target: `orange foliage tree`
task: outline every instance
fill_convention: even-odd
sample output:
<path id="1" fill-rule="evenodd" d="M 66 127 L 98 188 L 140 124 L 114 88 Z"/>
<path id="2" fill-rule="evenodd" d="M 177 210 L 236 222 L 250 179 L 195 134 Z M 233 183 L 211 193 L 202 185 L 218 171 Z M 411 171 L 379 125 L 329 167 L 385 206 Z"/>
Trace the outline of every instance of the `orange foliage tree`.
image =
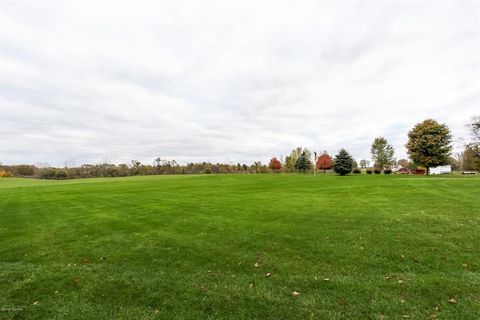
<path id="1" fill-rule="evenodd" d="M 333 161 L 326 151 L 324 153 L 317 158 L 316 165 L 317 170 L 322 170 L 324 174 L 325 172 L 325 170 L 329 170 L 330 169 L 333 167 Z"/>
<path id="2" fill-rule="evenodd" d="M 273 170 L 275 172 L 279 172 L 281 168 L 281 162 L 275 157 L 274 157 L 270 160 L 269 167 L 269 168 Z"/>

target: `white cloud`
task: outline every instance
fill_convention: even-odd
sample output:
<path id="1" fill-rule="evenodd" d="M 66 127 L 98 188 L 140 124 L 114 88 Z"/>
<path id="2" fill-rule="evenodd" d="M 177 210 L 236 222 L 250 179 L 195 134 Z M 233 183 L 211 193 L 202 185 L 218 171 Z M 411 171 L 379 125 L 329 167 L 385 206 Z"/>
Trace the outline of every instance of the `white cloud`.
<path id="1" fill-rule="evenodd" d="M 7 163 L 31 163 L 44 160 L 56 165 L 74 159 L 76 163 L 96 162 L 106 158 L 117 163 L 137 159 L 147 162 L 158 156 L 185 161 L 215 161 L 250 162 L 287 154 L 294 146 L 305 146 L 318 151 L 325 149 L 334 154 L 340 147 L 348 148 L 357 159 L 369 157 L 369 147 L 374 137 L 383 135 L 394 144 L 399 158 L 405 156 L 406 133 L 417 122 L 431 117 L 450 126 L 457 139 L 465 134 L 463 125 L 472 115 L 480 113 L 480 36 L 480 6 L 478 1 L 409 2 L 399 1 L 344 2 L 294 1 L 174 1 L 137 2 L 83 1 L 5 1 L 0 3 L 0 161 Z"/>

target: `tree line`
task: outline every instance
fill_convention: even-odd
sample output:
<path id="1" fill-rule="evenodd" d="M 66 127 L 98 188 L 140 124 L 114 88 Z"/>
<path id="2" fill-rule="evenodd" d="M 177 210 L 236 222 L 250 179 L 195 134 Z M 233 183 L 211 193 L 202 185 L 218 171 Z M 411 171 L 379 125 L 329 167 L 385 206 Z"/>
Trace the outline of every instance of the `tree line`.
<path id="1" fill-rule="evenodd" d="M 341 149 L 333 160 L 325 150 L 319 157 L 314 151 L 312 164 L 312 152 L 307 149 L 299 148 L 294 149 L 285 159 L 283 163 L 276 158 L 271 159 L 269 168 L 275 172 L 293 172 L 304 173 L 313 169 L 321 171 L 332 170 L 340 175 L 345 175 L 352 172 L 360 173 L 359 167 L 365 169 L 366 173 L 391 173 L 393 167 L 405 168 L 429 174 L 430 168 L 443 165 L 452 165 L 453 169 L 459 171 L 480 171 L 480 116 L 474 116 L 467 125 L 470 135 L 468 142 L 464 143 L 464 150 L 452 156 L 452 134 L 447 126 L 432 119 L 428 119 L 415 125 L 408 133 L 408 141 L 405 146 L 410 159 L 404 159 L 396 160 L 394 147 L 383 137 L 374 138 L 370 151 L 373 165 L 370 170 L 370 161 L 365 159 L 356 162 L 347 150 Z"/>
<path id="2" fill-rule="evenodd" d="M 205 162 L 197 163 L 188 163 L 185 165 L 180 165 L 174 160 L 156 160 L 151 164 L 144 164 L 137 160 L 133 160 L 129 163 L 119 164 L 106 163 L 94 164 L 86 164 L 76 167 L 71 167 L 65 166 L 61 168 L 53 167 L 39 167 L 32 165 L 24 165 L 0 166 L 0 177 L 11 177 L 15 176 L 22 177 L 31 177 L 47 179 L 67 179 L 82 178 L 105 177 L 119 177 L 149 175 L 194 174 L 210 174 L 243 173 L 247 174 L 256 173 L 266 173 L 270 172 L 268 166 L 258 162 L 248 165 L 239 163 L 235 165 L 230 164 Z"/>
<path id="3" fill-rule="evenodd" d="M 409 159 L 396 160 L 394 147 L 383 137 L 378 137 L 373 140 L 370 150 L 372 162 L 366 159 L 362 159 L 357 163 L 349 152 L 342 148 L 333 158 L 325 151 L 320 154 L 301 147 L 294 148 L 289 155 L 284 158 L 273 157 L 267 166 L 259 161 L 252 164 L 230 164 L 205 162 L 180 165 L 174 160 L 169 160 L 158 157 L 150 164 L 143 164 L 137 160 L 122 164 L 113 164 L 106 162 L 98 164 L 84 164 L 78 167 L 66 165 L 60 168 L 54 167 L 40 167 L 32 165 L 16 165 L 8 166 L 0 164 L 0 177 L 34 177 L 48 179 L 63 179 L 105 177 L 119 177 L 143 175 L 182 174 L 225 174 L 229 173 L 244 174 L 278 172 L 296 172 L 300 173 L 333 171 L 341 176 L 351 173 L 360 173 L 362 168 L 367 173 L 391 173 L 394 166 L 416 170 L 419 166 L 425 168 L 427 175 L 430 168 L 441 165 L 451 164 L 454 170 L 469 171 L 480 171 L 480 116 L 474 116 L 467 125 L 470 136 L 468 140 L 464 142 L 464 150 L 458 154 L 452 155 L 452 136 L 448 127 L 432 119 L 428 119 L 415 125 L 408 133 L 408 140 L 406 147 Z"/>

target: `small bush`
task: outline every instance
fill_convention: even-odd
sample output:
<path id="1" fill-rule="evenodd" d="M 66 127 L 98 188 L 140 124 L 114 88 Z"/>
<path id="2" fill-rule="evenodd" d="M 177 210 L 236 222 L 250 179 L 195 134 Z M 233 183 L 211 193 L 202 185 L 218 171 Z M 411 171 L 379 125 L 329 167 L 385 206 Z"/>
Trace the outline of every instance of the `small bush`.
<path id="1" fill-rule="evenodd" d="M 44 169 L 40 175 L 40 178 L 47 179 L 63 179 L 67 178 L 67 173 L 66 171 L 62 169 L 50 168 L 46 168 L 45 171 Z"/>
<path id="2" fill-rule="evenodd" d="M 40 177 L 44 179 L 54 179 L 55 177 L 55 173 L 56 173 L 55 169 L 51 168 L 47 168 L 41 173 Z"/>
<path id="3" fill-rule="evenodd" d="M 366 173 L 368 174 L 372 174 L 373 171 L 370 169 L 366 169 Z"/>
<path id="4" fill-rule="evenodd" d="M 353 168 L 353 173 L 356 174 L 360 174 L 361 172 L 361 170 L 357 168 L 355 168 L 354 170 Z"/>
<path id="5" fill-rule="evenodd" d="M 5 169 L 0 168 L 0 178 L 4 178 L 13 177 L 13 174 L 9 171 L 3 170 Z"/>
<path id="6" fill-rule="evenodd" d="M 381 174 L 382 170 L 381 172 L 381 169 L 375 168 L 374 171 L 375 174 Z"/>
<path id="7" fill-rule="evenodd" d="M 58 179 L 65 179 L 67 176 L 67 174 L 65 170 L 57 170 L 55 173 L 55 178 Z"/>
<path id="8" fill-rule="evenodd" d="M 392 172 L 392 170 L 390 169 L 386 169 L 385 171 L 384 169 L 384 174 L 391 174 Z"/>

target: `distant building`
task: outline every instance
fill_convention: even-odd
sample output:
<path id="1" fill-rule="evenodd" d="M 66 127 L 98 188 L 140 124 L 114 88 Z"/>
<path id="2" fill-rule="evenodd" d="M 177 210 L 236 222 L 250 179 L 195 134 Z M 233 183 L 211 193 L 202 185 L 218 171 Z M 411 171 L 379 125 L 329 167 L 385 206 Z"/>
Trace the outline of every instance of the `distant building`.
<path id="1" fill-rule="evenodd" d="M 430 174 L 449 174 L 452 172 L 452 168 L 451 165 L 442 165 L 444 166 L 439 166 L 430 168 Z"/>
<path id="2" fill-rule="evenodd" d="M 414 170 L 412 170 L 412 174 L 419 175 L 425 175 L 426 173 L 426 169 L 418 168 Z"/>
<path id="3" fill-rule="evenodd" d="M 408 168 L 402 167 L 394 169 L 394 172 L 398 174 L 411 174 L 411 172 Z"/>

